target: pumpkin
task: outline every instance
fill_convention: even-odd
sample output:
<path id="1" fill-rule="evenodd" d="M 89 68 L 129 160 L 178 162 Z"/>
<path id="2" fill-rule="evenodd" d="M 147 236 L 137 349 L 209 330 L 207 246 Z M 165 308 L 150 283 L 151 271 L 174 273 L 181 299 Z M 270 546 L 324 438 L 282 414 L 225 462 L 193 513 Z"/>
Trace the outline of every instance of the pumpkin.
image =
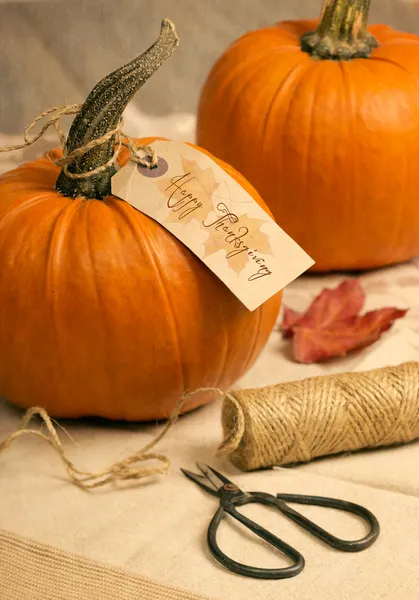
<path id="1" fill-rule="evenodd" d="M 111 166 L 90 177 L 74 178 L 70 174 L 85 174 L 110 160 L 115 150 L 115 138 L 108 141 L 80 156 L 64 171 L 53 163 L 63 152 L 55 150 L 0 177 L 0 396 L 22 407 L 41 406 L 55 417 L 98 416 L 111 419 L 148 420 L 168 417 L 184 393 L 204 386 L 227 388 L 249 368 L 261 352 L 275 323 L 279 311 L 281 294 L 277 295 L 253 312 L 249 311 L 197 257 L 160 225 L 111 193 L 110 182 L 115 170 Z M 129 99 L 169 54 L 177 42 L 173 26 L 165 20 L 160 38 L 145 54 L 108 76 L 95 87 L 74 119 L 66 144 L 67 153 L 114 130 Z M 224 162 L 213 159 L 263 206 L 260 196 L 242 176 Z M 214 399 L 216 393 L 195 394 L 182 408 L 187 411 Z M 153 137 L 139 142 L 149 144 Z"/>
<path id="2" fill-rule="evenodd" d="M 398 32 L 385 25 L 366 27 L 371 0 L 325 0 L 320 20 L 283 21 L 273 26 L 248 33 L 232 44 L 214 65 L 203 87 L 198 113 L 197 142 L 239 170 L 257 189 L 274 214 L 276 220 L 304 249 L 316 262 L 312 270 L 323 271 L 368 269 L 402 262 L 419 254 L 419 170 L 416 165 L 419 151 L 419 36 Z"/>

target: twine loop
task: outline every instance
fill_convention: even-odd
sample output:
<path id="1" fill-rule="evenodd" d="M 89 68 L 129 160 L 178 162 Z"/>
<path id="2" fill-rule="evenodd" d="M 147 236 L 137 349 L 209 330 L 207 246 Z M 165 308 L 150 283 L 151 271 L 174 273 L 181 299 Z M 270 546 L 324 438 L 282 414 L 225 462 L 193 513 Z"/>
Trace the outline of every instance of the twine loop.
<path id="1" fill-rule="evenodd" d="M 100 487 L 120 481 L 135 480 L 154 475 L 166 474 L 170 466 L 170 461 L 165 455 L 149 452 L 173 424 L 177 418 L 177 413 L 168 423 L 160 436 L 136 453 L 98 472 L 90 472 L 79 469 L 67 456 L 52 420 L 45 409 L 41 407 L 32 407 L 25 414 L 18 429 L 0 444 L 0 455 L 8 451 L 14 441 L 23 436 L 28 435 L 37 436 L 52 446 L 65 466 L 70 479 L 77 485 L 85 490 Z M 40 417 L 46 426 L 47 434 L 38 429 L 28 429 L 29 422 L 36 416 Z M 138 463 L 154 460 L 162 464 L 152 467 L 138 467 Z"/>
<path id="2" fill-rule="evenodd" d="M 0 153 L 10 152 L 28 147 L 36 143 L 51 127 L 55 129 L 63 150 L 63 157 L 54 160 L 54 164 L 62 168 L 66 175 L 73 179 L 82 179 L 91 177 L 107 170 L 112 166 L 118 171 L 120 167 L 118 158 L 124 146 L 129 150 L 131 160 L 149 169 L 156 167 L 158 163 L 158 158 L 153 148 L 148 145 L 136 145 L 131 138 L 123 132 L 123 119 L 121 118 L 117 126 L 102 136 L 94 139 L 84 145 L 68 153 L 67 148 L 67 139 L 60 124 L 60 117 L 74 115 L 80 111 L 82 104 L 71 104 L 52 107 L 39 114 L 24 130 L 24 143 L 0 148 Z M 86 173 L 71 173 L 68 168 L 75 160 L 93 149 L 102 145 L 114 137 L 115 135 L 115 151 L 111 158 L 105 163 Z M 38 133 L 31 138 L 30 135 L 37 124 L 47 116 L 49 117 Z M 140 156 L 139 151 L 144 152 L 147 156 Z"/>
<path id="3" fill-rule="evenodd" d="M 232 393 L 225 393 L 224 406 L 224 410 L 230 410 L 232 417 L 229 427 L 226 431 L 226 437 L 217 450 L 217 454 L 220 455 L 230 454 L 237 449 L 242 441 L 245 431 L 246 423 L 244 411 L 242 405 Z M 230 409 L 226 408 L 230 404 Z"/>
<path id="4" fill-rule="evenodd" d="M 171 464 L 170 459 L 161 453 L 151 452 L 166 435 L 176 422 L 186 401 L 198 393 L 212 392 L 220 395 L 224 395 L 223 391 L 217 388 L 206 387 L 194 390 L 183 395 L 176 405 L 170 417 L 160 433 L 150 442 L 138 451 L 127 457 L 98 472 L 91 472 L 79 469 L 67 456 L 52 419 L 43 407 L 33 407 L 27 410 L 17 430 L 10 434 L 7 439 L 0 443 L 0 455 L 6 453 L 14 442 L 22 436 L 30 435 L 37 436 L 50 445 L 56 452 L 66 468 L 69 477 L 74 484 L 85 490 L 103 487 L 109 484 L 126 481 L 137 481 L 151 476 L 167 474 Z M 39 429 L 32 429 L 28 427 L 31 420 L 36 416 L 40 417 L 47 429 L 47 434 Z M 157 461 L 158 465 L 152 466 L 138 466 L 147 461 Z"/>

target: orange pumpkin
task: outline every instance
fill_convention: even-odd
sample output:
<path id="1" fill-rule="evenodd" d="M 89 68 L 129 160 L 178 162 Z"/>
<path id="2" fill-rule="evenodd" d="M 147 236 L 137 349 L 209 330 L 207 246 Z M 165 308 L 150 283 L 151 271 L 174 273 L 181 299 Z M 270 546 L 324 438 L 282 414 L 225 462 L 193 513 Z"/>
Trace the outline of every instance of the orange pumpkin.
<path id="1" fill-rule="evenodd" d="M 146 420 L 167 417 L 185 392 L 204 386 L 228 387 L 250 367 L 262 350 L 274 325 L 280 306 L 280 293 L 254 312 L 249 311 L 199 259 L 161 226 L 119 198 L 109 195 L 111 174 L 108 169 L 91 177 L 78 179 L 70 178 L 53 163 L 62 151 L 53 151 L 48 155 L 0 176 L 0 395 L 25 408 L 34 405 L 44 406 L 53 416 L 68 417 L 95 415 L 113 419 Z M 168 53 L 168 46 L 174 44 L 174 32 L 165 30 L 158 42 L 141 57 L 106 78 L 96 86 L 74 120 L 67 142 L 68 152 L 114 129 L 128 100 Z M 70 173 L 83 174 L 106 162 L 114 151 L 114 139 L 77 158 L 69 167 Z M 262 200 L 246 180 L 227 164 L 217 161 L 226 172 L 233 177 L 263 206 Z M 190 410 L 213 399 L 214 393 L 195 395 L 183 408 Z"/>
<path id="2" fill-rule="evenodd" d="M 396 31 L 384 25 L 366 27 L 370 0 L 325 0 L 321 20 L 301 20 L 281 22 L 271 27 L 249 33 L 235 42 L 215 64 L 203 88 L 199 110 L 197 138 L 199 144 L 234 166 L 255 186 L 271 209 L 277 221 L 317 262 L 312 270 L 323 271 L 373 268 L 407 260 L 419 254 L 419 170 L 416 165 L 419 151 L 419 37 Z"/>

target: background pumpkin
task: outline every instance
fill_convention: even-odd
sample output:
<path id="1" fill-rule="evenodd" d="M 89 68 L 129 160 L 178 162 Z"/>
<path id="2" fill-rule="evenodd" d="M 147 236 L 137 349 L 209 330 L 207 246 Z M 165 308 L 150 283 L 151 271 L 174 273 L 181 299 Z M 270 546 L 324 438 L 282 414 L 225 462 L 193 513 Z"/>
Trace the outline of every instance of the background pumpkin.
<path id="1" fill-rule="evenodd" d="M 419 170 L 416 165 L 419 154 L 419 39 L 416 35 L 401 33 L 383 25 L 366 27 L 371 0 L 325 0 L 321 20 L 301 20 L 278 23 L 274 26 L 249 33 L 235 42 L 215 64 L 203 89 L 199 109 L 197 139 L 199 144 L 236 167 L 258 190 L 273 212 L 277 222 L 317 261 L 312 270 L 323 271 L 373 268 L 403 261 L 419 255 Z"/>
<path id="2" fill-rule="evenodd" d="M 274 325 L 279 310 L 281 293 L 253 312 L 248 311 L 205 265 L 161 226 L 120 199 L 109 195 L 112 170 L 107 169 L 89 178 L 70 178 L 53 163 L 62 151 L 53 151 L 48 155 L 0 176 L 0 395 L 23 407 L 38 405 L 45 407 L 52 416 L 67 417 L 95 415 L 113 419 L 149 420 L 168 416 L 183 393 L 204 386 L 228 387 L 248 369 L 262 350 Z M 171 53 L 178 40 L 172 25 L 165 21 L 158 41 L 143 55 L 104 79 L 93 90 L 73 122 L 67 142 L 68 153 L 114 129 L 127 103 L 134 93 Z M 114 152 L 114 138 L 76 159 L 69 167 L 70 173 L 83 174 L 107 162 Z M 215 159 L 227 173 L 233 177 L 263 206 L 262 200 L 244 178 L 228 165 Z M 183 407 L 189 410 L 213 399 L 214 394 L 198 394 Z M 139 143 L 151 143 L 150 138 Z"/>

